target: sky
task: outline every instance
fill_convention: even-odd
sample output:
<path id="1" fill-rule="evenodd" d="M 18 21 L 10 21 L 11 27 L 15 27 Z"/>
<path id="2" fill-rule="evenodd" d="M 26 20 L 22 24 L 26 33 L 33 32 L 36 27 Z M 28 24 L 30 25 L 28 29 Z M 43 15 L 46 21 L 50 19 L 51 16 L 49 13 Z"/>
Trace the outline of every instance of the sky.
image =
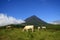
<path id="1" fill-rule="evenodd" d="M 46 22 L 52 22 L 50 21 L 60 20 L 60 0 L 0 0 L 0 13 L 7 14 L 5 15 L 12 16 L 17 19 L 21 19 L 24 20 L 29 17 L 33 15 L 35 15 Z"/>

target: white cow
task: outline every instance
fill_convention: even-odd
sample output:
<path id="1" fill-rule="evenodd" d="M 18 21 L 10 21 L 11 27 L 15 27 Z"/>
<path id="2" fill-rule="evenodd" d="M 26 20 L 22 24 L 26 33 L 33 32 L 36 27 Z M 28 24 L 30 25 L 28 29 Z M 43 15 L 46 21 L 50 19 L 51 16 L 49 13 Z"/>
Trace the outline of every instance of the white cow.
<path id="1" fill-rule="evenodd" d="M 23 30 L 23 31 L 26 30 L 28 32 L 29 29 L 31 29 L 33 33 L 34 29 L 34 26 L 32 25 L 28 25 L 24 27 Z"/>
<path id="2" fill-rule="evenodd" d="M 46 30 L 46 26 L 41 26 L 43 27 L 41 28 Z"/>
<path id="3" fill-rule="evenodd" d="M 38 32 L 41 28 L 42 27 L 38 27 Z"/>
<path id="4" fill-rule="evenodd" d="M 46 27 L 44 26 L 42 26 L 42 29 L 46 29 Z"/>
<path id="5" fill-rule="evenodd" d="M 11 26 L 6 26 L 7 29 L 11 28 Z"/>

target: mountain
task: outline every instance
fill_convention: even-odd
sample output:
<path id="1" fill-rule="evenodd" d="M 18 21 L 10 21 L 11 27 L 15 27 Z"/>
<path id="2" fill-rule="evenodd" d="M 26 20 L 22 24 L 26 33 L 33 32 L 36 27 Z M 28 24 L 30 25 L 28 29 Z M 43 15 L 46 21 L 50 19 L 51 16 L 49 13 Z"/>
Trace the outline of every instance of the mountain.
<path id="1" fill-rule="evenodd" d="M 31 23 L 31 25 L 40 26 L 48 24 L 47 23 L 36 16 L 34 15 L 30 17 L 29 17 L 26 19 L 25 20 L 26 24 L 30 25 Z"/>

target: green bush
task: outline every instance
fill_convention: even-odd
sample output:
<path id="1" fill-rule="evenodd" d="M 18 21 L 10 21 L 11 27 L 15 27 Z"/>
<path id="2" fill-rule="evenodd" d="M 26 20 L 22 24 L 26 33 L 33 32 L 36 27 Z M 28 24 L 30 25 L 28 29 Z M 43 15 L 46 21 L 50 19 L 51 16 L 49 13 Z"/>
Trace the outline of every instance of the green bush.
<path id="1" fill-rule="evenodd" d="M 23 33 L 22 28 L 18 28 L 20 29 L 16 28 L 12 29 L 14 30 L 10 29 L 5 30 L 7 29 L 1 29 L 0 32 L 0 40 L 60 40 L 60 30 L 56 31 L 50 30 L 46 29 L 48 30 L 42 30 L 38 31 L 36 28 L 34 32 L 28 31 L 29 32 L 24 31 Z"/>

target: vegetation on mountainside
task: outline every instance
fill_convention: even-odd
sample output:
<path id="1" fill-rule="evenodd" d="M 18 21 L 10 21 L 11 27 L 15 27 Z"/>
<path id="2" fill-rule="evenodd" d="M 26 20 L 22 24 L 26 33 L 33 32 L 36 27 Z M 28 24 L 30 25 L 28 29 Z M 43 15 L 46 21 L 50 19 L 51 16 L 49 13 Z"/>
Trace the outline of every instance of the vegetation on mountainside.
<path id="1" fill-rule="evenodd" d="M 25 18 L 26 24 L 30 25 L 31 24 L 37 26 L 45 25 L 48 24 L 44 21 L 38 18 L 38 17 L 34 15 L 30 17 L 29 16 L 26 20 Z"/>

